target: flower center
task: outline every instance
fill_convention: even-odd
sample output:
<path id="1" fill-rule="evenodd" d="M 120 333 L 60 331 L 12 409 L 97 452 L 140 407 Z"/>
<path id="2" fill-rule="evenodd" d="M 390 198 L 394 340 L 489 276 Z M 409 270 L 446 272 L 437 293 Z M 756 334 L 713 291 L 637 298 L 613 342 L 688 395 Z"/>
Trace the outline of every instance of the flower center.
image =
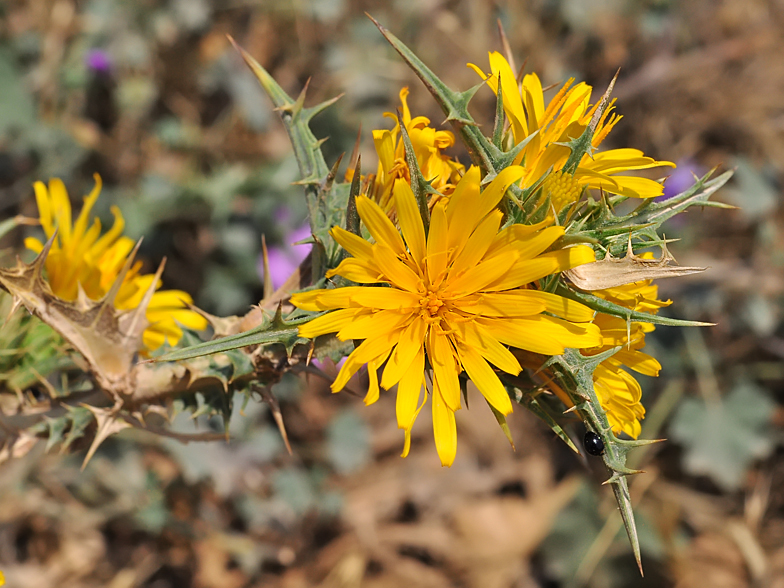
<path id="1" fill-rule="evenodd" d="M 568 173 L 561 171 L 555 171 L 548 176 L 543 185 L 542 196 L 545 197 L 549 196 L 552 204 L 556 211 L 559 212 L 567 206 L 577 201 L 580 195 L 580 188 L 574 176 Z"/>
<path id="2" fill-rule="evenodd" d="M 435 318 L 438 317 L 439 310 L 443 307 L 445 303 L 441 298 L 439 293 L 435 291 L 429 290 L 419 300 L 421 311 L 423 312 L 431 318 Z"/>

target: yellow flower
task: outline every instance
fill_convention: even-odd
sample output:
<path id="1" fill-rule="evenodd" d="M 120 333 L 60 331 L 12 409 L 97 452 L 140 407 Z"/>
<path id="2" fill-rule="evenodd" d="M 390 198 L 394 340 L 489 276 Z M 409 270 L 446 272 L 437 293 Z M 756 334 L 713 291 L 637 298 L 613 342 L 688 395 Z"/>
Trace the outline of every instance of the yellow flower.
<path id="1" fill-rule="evenodd" d="M 76 221 L 72 223 L 71 204 L 63 182 L 56 178 L 50 180 L 48 189 L 41 181 L 34 184 L 40 222 L 48 239 L 57 231 L 57 235 L 45 263 L 49 285 L 56 296 L 67 301 L 76 301 L 80 287 L 89 299 L 97 300 L 106 295 L 117 278 L 134 246 L 134 241 L 122 235 L 124 221 L 118 207 L 112 207 L 114 222 L 112 228 L 101 236 L 101 221 L 96 217 L 88 228 L 90 212 L 101 191 L 101 177 L 95 174 L 96 186 L 84 200 L 83 207 Z M 207 326 L 206 319 L 186 307 L 192 302 L 191 296 L 185 292 L 177 290 L 155 292 L 146 312 L 146 317 L 151 324 L 143 333 L 143 345 L 148 350 L 158 349 L 168 338 L 169 345 L 176 345 L 182 336 L 182 331 L 178 323 L 189 328 L 199 330 Z M 138 307 L 145 293 L 152 284 L 155 275 L 140 275 L 141 262 L 137 261 L 127 273 L 114 301 L 114 306 L 119 310 L 130 310 Z M 40 240 L 30 237 L 25 240 L 25 246 L 39 254 L 44 246 Z"/>
<path id="2" fill-rule="evenodd" d="M 594 373 L 594 387 L 601 404 L 615 433 L 624 432 L 636 439 L 641 430 L 640 420 L 644 418 L 645 410 L 641 402 L 641 388 L 636 379 L 622 368 L 626 367 L 638 373 L 650 376 L 658 376 L 661 366 L 656 359 L 641 351 L 645 345 L 645 334 L 654 330 L 654 325 L 642 322 L 627 323 L 624 319 L 600 313 L 595 316 L 594 322 L 601 330 L 603 342 L 600 347 L 582 351 L 586 355 L 593 355 L 620 346 L 624 347 L 610 358 L 600 363 Z M 601 298 L 633 310 L 655 314 L 661 308 L 672 302 L 657 300 L 658 288 L 649 279 L 631 284 L 592 292 Z"/>
<path id="3" fill-rule="evenodd" d="M 649 198 L 663 195 L 663 185 L 650 179 L 616 174 L 662 166 L 676 167 L 672 162 L 654 160 L 635 149 L 615 149 L 584 155 L 572 178 L 559 175 L 570 154 L 570 148 L 560 145 L 580 136 L 587 127 L 598 105 L 589 105 L 592 87 L 582 82 L 572 86 L 573 78 L 569 79 L 546 106 L 542 86 L 537 74 L 527 74 L 519 85 L 509 64 L 501 54 L 494 52 L 490 54 L 491 73 L 487 74 L 474 64 L 468 65 L 485 79 L 497 95 L 499 75 L 505 112 L 510 121 L 515 145 L 537 132 L 515 162 L 524 166 L 526 171 L 521 187 L 531 187 L 552 169 L 554 173 L 544 181 L 542 198 L 549 196 L 557 211 L 576 200 L 584 188 L 601 189 L 607 192 L 637 198 Z M 593 136 L 592 145 L 596 150 L 622 117 L 614 113 L 614 99 L 603 114 Z"/>
<path id="4" fill-rule="evenodd" d="M 516 166 L 505 169 L 480 193 L 480 170 L 473 166 L 461 180 L 447 203 L 443 199 L 434 206 L 427 236 L 410 186 L 403 178 L 394 183 L 393 198 L 401 231 L 391 222 L 383 209 L 368 197 L 358 197 L 357 209 L 375 244 L 335 226 L 330 233 L 353 257 L 346 259 L 327 276 L 338 275 L 358 283 L 372 285 L 310 291 L 292 295 L 292 303 L 303 310 L 334 310 L 300 327 L 300 336 L 312 338 L 335 331 L 340 340 L 364 339 L 348 357 L 331 388 L 337 393 L 362 366 L 367 363 L 371 383 L 364 403 L 371 404 L 379 398 L 378 369 L 386 363 L 380 385 L 387 390 L 397 384 L 397 422 L 405 432 L 404 456 L 409 452 L 411 428 L 426 399 L 425 368 L 432 370 L 432 416 L 436 446 L 442 465 L 452 465 L 456 451 L 455 411 L 461 407 L 459 375 L 464 372 L 494 408 L 504 415 L 512 411 L 511 401 L 495 370 L 517 375 L 522 366 L 506 346 L 548 355 L 561 354 L 565 347 L 584 348 L 600 344 L 599 328 L 589 322 L 594 314 L 587 307 L 553 294 L 522 288 L 544 277 L 593 260 L 593 250 L 583 245 L 544 253 L 564 232 L 563 227 L 513 225 L 498 232 L 503 216 L 496 208 L 510 184 L 520 180 L 524 170 Z"/>
<path id="5" fill-rule="evenodd" d="M 402 121 L 409 135 L 421 171 L 425 179 L 432 182 L 432 186 L 444 196 L 451 194 L 464 169 L 460 163 L 443 154 L 442 150 L 451 147 L 455 141 L 454 135 L 447 131 L 439 131 L 429 126 L 430 120 L 422 115 L 412 119 L 407 102 L 408 88 L 404 87 L 400 92 Z M 388 214 L 393 210 L 392 191 L 396 179 L 404 178 L 410 183 L 410 173 L 406 163 L 404 146 L 400 133 L 400 122 L 394 113 L 386 112 L 385 116 L 395 121 L 395 127 L 391 130 L 373 130 L 373 138 L 379 162 L 372 190 L 372 197 Z M 430 198 L 431 208 L 439 198 Z"/>

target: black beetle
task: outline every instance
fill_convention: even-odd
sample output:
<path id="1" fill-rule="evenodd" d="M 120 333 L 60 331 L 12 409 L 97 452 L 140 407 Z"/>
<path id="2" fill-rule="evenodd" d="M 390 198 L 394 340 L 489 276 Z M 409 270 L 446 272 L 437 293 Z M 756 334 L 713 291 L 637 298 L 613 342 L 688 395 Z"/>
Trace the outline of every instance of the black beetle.
<path id="1" fill-rule="evenodd" d="M 601 456 L 604 452 L 605 448 L 604 443 L 600 437 L 595 433 L 591 431 L 586 432 L 583 440 L 585 449 L 590 455 L 597 456 Z"/>

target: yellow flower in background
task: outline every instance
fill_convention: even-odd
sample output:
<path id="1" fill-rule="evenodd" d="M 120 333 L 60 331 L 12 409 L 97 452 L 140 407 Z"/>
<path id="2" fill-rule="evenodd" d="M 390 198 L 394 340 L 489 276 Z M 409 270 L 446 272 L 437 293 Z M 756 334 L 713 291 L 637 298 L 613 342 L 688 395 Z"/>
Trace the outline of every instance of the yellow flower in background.
<path id="1" fill-rule="evenodd" d="M 89 299 L 98 300 L 107 294 L 119 275 L 135 243 L 123 235 L 124 221 L 118 207 L 112 207 L 114 222 L 112 228 L 101 236 L 101 221 L 95 217 L 88 228 L 90 213 L 100 193 L 102 185 L 100 176 L 95 175 L 96 186 L 85 199 L 80 214 L 73 224 L 70 200 L 63 182 L 58 179 L 50 179 L 48 188 L 41 182 L 35 182 L 34 187 L 41 225 L 48 240 L 57 230 L 57 235 L 45 263 L 49 285 L 56 296 L 67 301 L 76 301 L 80 287 Z M 186 292 L 176 290 L 155 292 L 145 314 L 151 325 L 143 333 L 143 345 L 148 350 L 158 349 L 168 339 L 169 345 L 176 345 L 182 336 L 182 331 L 178 323 L 188 328 L 199 330 L 207 326 L 207 320 L 187 307 L 193 300 Z M 114 301 L 114 306 L 119 310 L 131 310 L 138 307 L 154 279 L 154 275 L 140 275 L 141 262 L 137 260 L 127 273 Z M 25 241 L 26 247 L 39 254 L 43 249 L 43 242 L 30 236 Z M 160 281 L 155 287 L 160 288 Z"/>
<path id="2" fill-rule="evenodd" d="M 400 92 L 402 121 L 409 135 L 421 172 L 426 180 L 432 181 L 432 186 L 443 195 L 447 196 L 452 193 L 457 182 L 464 171 L 463 165 L 441 152 L 455 144 L 455 137 L 451 132 L 437 130 L 429 126 L 430 120 L 422 115 L 412 119 L 407 102 L 408 88 L 404 87 Z M 396 114 L 388 112 L 384 114 L 395 122 L 395 127 L 391 130 L 373 130 L 373 138 L 379 162 L 370 196 L 389 214 L 393 209 L 392 192 L 395 181 L 399 178 L 404 178 L 410 183 L 410 172 L 406 163 L 404 146 L 400 133 L 400 122 Z M 431 209 L 439 197 L 431 197 L 430 202 Z"/>
<path id="3" fill-rule="evenodd" d="M 601 330 L 603 342 L 600 347 L 583 351 L 583 355 L 593 355 L 620 346 L 624 347 L 610 358 L 600 363 L 594 373 L 594 387 L 601 404 L 615 433 L 623 432 L 636 439 L 641 431 L 640 420 L 644 418 L 645 410 L 640 401 L 642 391 L 636 379 L 623 368 L 628 368 L 643 375 L 658 376 L 661 366 L 656 359 L 641 351 L 645 345 L 645 334 L 655 330 L 654 324 L 640 322 L 627 323 L 624 319 L 600 313 L 595 316 L 594 322 Z M 652 284 L 651 279 L 591 293 L 599 297 L 632 310 L 654 314 L 672 302 L 657 300 L 658 286 Z"/>
<path id="4" fill-rule="evenodd" d="M 573 176 L 561 172 L 570 154 L 570 148 L 556 143 L 565 143 L 580 136 L 586 129 L 598 105 L 590 106 L 592 87 L 582 82 L 573 86 L 574 79 L 570 78 L 546 105 L 541 82 L 536 74 L 527 74 L 519 85 L 508 61 L 499 53 L 493 51 L 490 55 L 491 73 L 487 74 L 475 64 L 469 64 L 497 94 L 500 75 L 504 110 L 510 122 L 515 145 L 537 132 L 516 161 L 526 169 L 521 187 L 526 188 L 535 185 L 550 169 L 553 173 L 544 180 L 542 198 L 549 196 L 557 211 L 576 201 L 584 189 L 602 189 L 607 192 L 635 198 L 650 198 L 662 195 L 664 186 L 655 180 L 618 174 L 662 166 L 675 167 L 673 162 L 655 160 L 634 149 L 614 149 L 584 155 Z M 592 139 L 592 148 L 597 149 L 622 117 L 613 113 L 615 100 L 612 100 L 601 117 Z"/>
<path id="5" fill-rule="evenodd" d="M 523 369 L 507 346 L 548 355 L 562 354 L 565 347 L 584 348 L 601 344 L 599 328 L 591 323 L 593 311 L 561 296 L 525 288 L 543 277 L 595 260 L 593 250 L 583 245 L 545 253 L 564 232 L 563 227 L 513 225 L 499 232 L 503 214 L 496 208 L 508 187 L 521 178 L 525 170 L 515 165 L 504 170 L 480 193 L 480 169 L 471 167 L 447 201 L 443 199 L 434 206 L 427 236 L 410 185 L 401 177 L 393 186 L 393 199 L 400 227 L 399 231 L 380 206 L 363 195 L 356 200 L 359 214 L 376 243 L 371 243 L 336 226 L 330 234 L 352 255 L 326 276 L 338 275 L 367 286 L 316 290 L 294 294 L 290 301 L 300 309 L 333 311 L 299 327 L 299 335 L 309 338 L 336 332 L 339 340 L 364 339 L 347 359 L 331 388 L 337 393 L 362 366 L 367 364 L 371 383 L 364 403 L 371 404 L 379 398 L 378 369 L 386 362 L 380 384 L 385 390 L 397 385 L 397 425 L 405 431 L 404 457 L 409 451 L 411 428 L 428 395 L 425 368 L 432 370 L 432 415 L 436 447 L 442 464 L 451 465 L 455 457 L 457 440 L 454 412 L 461 407 L 460 374 L 465 372 L 490 404 L 504 416 L 512 411 L 512 404 L 496 370 L 515 375 Z"/>

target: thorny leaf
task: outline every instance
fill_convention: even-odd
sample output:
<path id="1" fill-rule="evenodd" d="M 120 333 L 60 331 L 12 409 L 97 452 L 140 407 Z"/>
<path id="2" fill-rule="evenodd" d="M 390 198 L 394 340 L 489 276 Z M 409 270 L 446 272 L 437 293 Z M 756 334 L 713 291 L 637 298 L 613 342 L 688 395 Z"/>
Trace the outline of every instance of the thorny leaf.
<path id="1" fill-rule="evenodd" d="M 775 404 L 765 391 L 752 383 L 743 381 L 738 383 L 728 395 L 719 402 L 708 403 L 698 398 L 686 398 L 679 407 L 670 426 L 671 437 L 685 446 L 684 464 L 689 472 L 699 475 L 707 475 L 726 491 L 734 491 L 741 486 L 747 469 L 753 461 L 769 455 L 773 448 L 770 426 Z"/>
<path id="2" fill-rule="evenodd" d="M 622 258 L 614 258 L 609 252 L 602 260 L 578 266 L 563 273 L 577 288 L 587 291 L 592 291 L 616 287 L 644 280 L 683 276 L 702 272 L 708 269 L 703 267 L 687 267 L 679 266 L 674 262 L 673 258 L 665 253 L 660 259 L 647 259 L 634 254 L 630 239 L 627 254 Z"/>
<path id="3" fill-rule="evenodd" d="M 87 405 L 82 406 L 89 410 L 95 418 L 97 425 L 97 429 L 92 443 L 83 461 L 81 468 L 83 471 L 96 451 L 107 438 L 125 429 L 133 426 L 122 419 L 119 413 L 119 406 L 108 409 L 99 408 Z"/>

